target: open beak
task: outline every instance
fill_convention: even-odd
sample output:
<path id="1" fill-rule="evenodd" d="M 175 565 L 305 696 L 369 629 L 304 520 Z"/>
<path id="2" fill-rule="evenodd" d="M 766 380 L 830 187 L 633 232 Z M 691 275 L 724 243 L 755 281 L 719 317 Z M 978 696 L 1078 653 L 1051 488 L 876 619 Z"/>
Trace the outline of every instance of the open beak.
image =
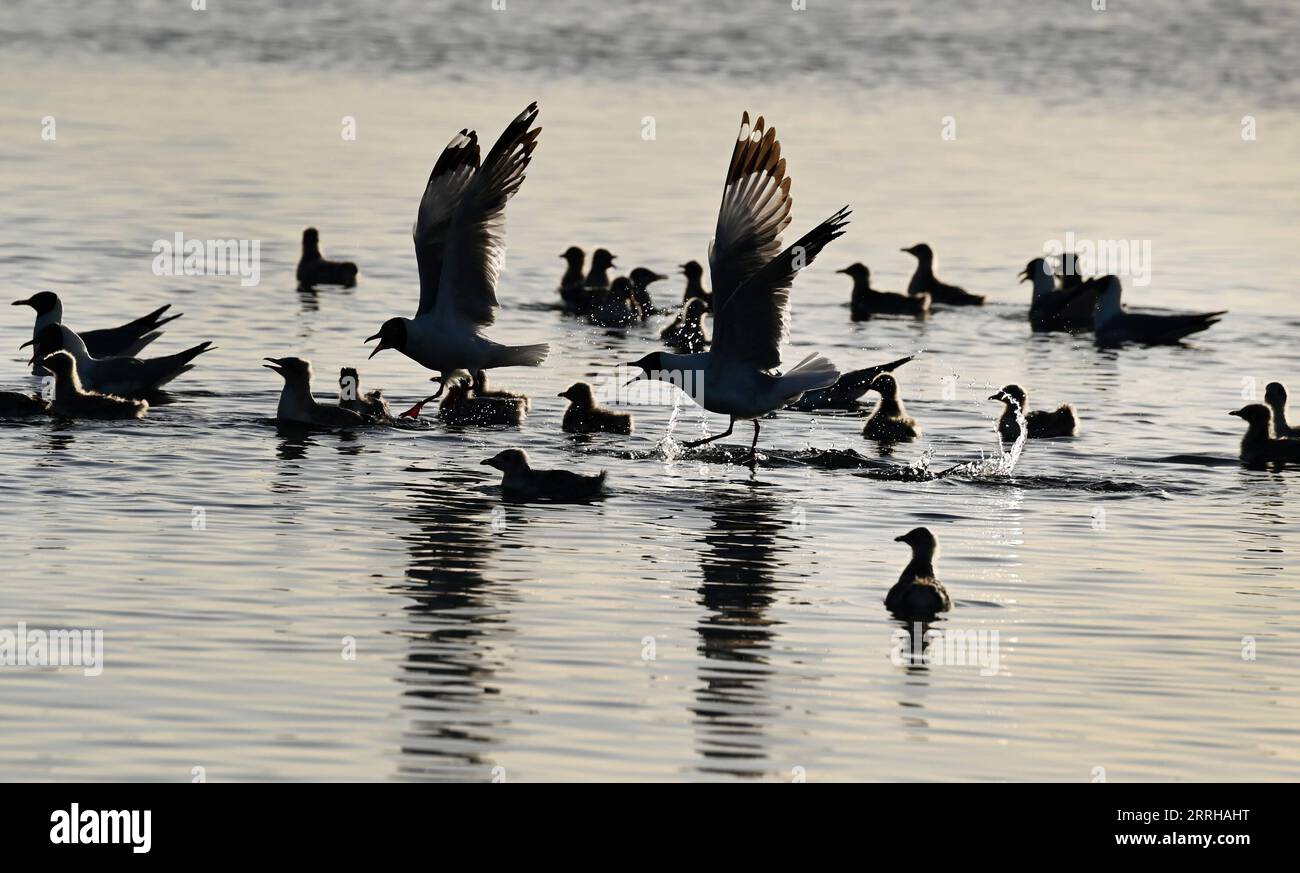
<path id="1" fill-rule="evenodd" d="M 34 340 L 28 340 L 18 347 L 20 349 L 25 348 L 34 344 Z"/>
<path id="2" fill-rule="evenodd" d="M 382 339 L 382 334 L 377 333 L 363 340 L 363 344 L 368 343 L 376 339 L 380 340 L 379 344 L 373 349 L 368 357 L 368 360 L 373 358 L 378 352 L 387 348 Z"/>
<path id="3" fill-rule="evenodd" d="M 1020 283 L 1024 283 L 1024 282 L 1029 280 L 1030 274 L 1027 267 L 1018 274 Z"/>
<path id="4" fill-rule="evenodd" d="M 270 369 L 282 375 L 283 373 L 281 359 L 266 357 L 264 360 L 272 363 L 265 363 L 261 366 L 265 368 Z"/>

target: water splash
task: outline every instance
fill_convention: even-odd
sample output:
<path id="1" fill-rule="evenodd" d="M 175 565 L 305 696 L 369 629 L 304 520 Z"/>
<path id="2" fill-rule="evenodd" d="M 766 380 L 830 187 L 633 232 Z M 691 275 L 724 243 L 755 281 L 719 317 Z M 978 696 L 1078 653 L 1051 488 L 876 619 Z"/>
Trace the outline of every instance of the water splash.
<path id="1" fill-rule="evenodd" d="M 683 445 L 674 439 L 673 433 L 681 411 L 681 395 L 674 391 L 673 400 L 673 406 L 667 424 L 666 433 L 655 445 L 654 452 L 664 461 L 666 465 L 670 466 L 682 457 L 685 451 Z"/>
<path id="2" fill-rule="evenodd" d="M 998 444 L 998 452 L 996 456 L 986 456 L 981 453 L 981 459 L 960 464 L 943 471 L 940 475 L 959 475 L 975 478 L 1001 478 L 1010 476 L 1021 456 L 1028 437 L 1028 422 L 1018 402 L 1010 401 L 1018 426 L 1018 436 L 1008 450 L 1002 440 L 1000 429 L 996 429 Z"/>

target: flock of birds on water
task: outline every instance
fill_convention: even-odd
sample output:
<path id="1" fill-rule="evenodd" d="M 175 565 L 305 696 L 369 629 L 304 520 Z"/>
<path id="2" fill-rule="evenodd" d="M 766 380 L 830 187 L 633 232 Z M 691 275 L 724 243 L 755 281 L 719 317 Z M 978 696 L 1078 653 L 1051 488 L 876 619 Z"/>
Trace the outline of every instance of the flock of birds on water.
<path id="1" fill-rule="evenodd" d="M 775 129 L 745 113 L 733 148 L 708 261 L 711 290 L 705 289 L 703 265 L 691 260 L 680 267 L 686 281 L 682 304 L 660 335 L 666 347 L 630 363 L 641 379 L 693 384 L 696 403 L 730 419 L 726 431 L 682 445 L 689 449 L 727 437 L 740 419 L 753 423 L 748 465 L 756 465 L 761 419 L 780 410 L 853 409 L 869 391 L 880 396 L 864 426 L 863 437 L 885 444 L 917 439 L 922 428 L 905 410 L 896 372 L 910 357 L 842 374 L 826 357 L 812 353 L 789 370 L 781 371 L 781 349 L 790 329 L 789 297 L 796 275 L 843 233 L 851 215 L 847 205 L 784 248 L 781 236 L 791 221 L 791 183 Z M 413 230 L 421 293 L 414 317 L 391 317 L 369 338 L 371 353 L 394 349 L 434 373 L 437 391 L 394 417 L 381 390 L 363 391 L 356 368 L 341 369 L 337 404 L 318 403 L 311 390 L 312 363 L 297 357 L 266 358 L 264 365 L 284 378 L 276 419 L 305 427 L 344 428 L 418 419 L 425 405 L 439 398 L 438 417 L 452 425 L 519 426 L 529 410 L 529 397 L 489 386 L 487 370 L 543 364 L 549 345 L 502 345 L 485 336 L 498 308 L 496 289 L 505 246 L 505 204 L 520 189 L 541 131 L 535 102 L 514 119 L 482 159 L 476 132 L 464 128 L 446 146 L 429 175 Z M 59 295 L 46 291 L 13 303 L 35 309 L 31 361 L 34 374 L 52 377 L 50 397 L 0 391 L 0 418 L 45 415 L 66 419 L 134 419 L 147 415 L 149 400 L 214 346 L 209 341 L 163 357 L 137 357 L 176 316 L 165 306 L 119 327 L 77 333 L 66 325 Z M 1099 345 L 1171 344 L 1214 325 L 1225 312 L 1194 314 L 1132 313 L 1123 308 L 1118 277 L 1082 278 L 1067 252 L 1059 267 L 1035 257 L 1019 275 L 1033 286 L 1029 317 L 1033 331 L 1092 332 Z M 558 290 L 563 310 L 602 328 L 623 328 L 658 316 L 649 288 L 669 277 L 642 267 L 614 277 L 616 255 L 601 247 L 591 254 L 570 246 Z M 905 294 L 878 290 L 861 262 L 838 271 L 852 279 L 851 315 L 857 321 L 880 315 L 927 316 L 932 307 L 981 306 L 985 298 L 937 279 L 932 248 L 923 243 L 903 249 L 918 261 Z M 515 500 L 583 501 L 598 497 L 606 487 L 605 475 L 534 469 L 523 449 L 511 448 L 481 462 L 502 471 L 502 495 Z M 938 540 L 923 526 L 896 538 L 912 548 L 912 559 L 884 602 L 897 617 L 923 620 L 951 608 L 951 599 L 933 571 Z M 1231 413 L 1247 422 L 1240 457 L 1249 465 L 1300 460 L 1300 429 L 1286 422 L 1286 388 L 1276 381 L 1267 386 L 1264 404 L 1249 404 Z M 1005 404 L 997 428 L 1004 441 L 1073 436 L 1079 424 L 1073 406 L 1029 411 L 1024 388 L 1009 384 L 989 398 Z M 558 394 L 569 402 L 561 426 L 568 433 L 632 433 L 633 416 L 598 405 L 591 386 L 580 381 Z M 356 285 L 358 266 L 322 257 L 317 229 L 306 229 L 296 277 L 302 287 Z"/>

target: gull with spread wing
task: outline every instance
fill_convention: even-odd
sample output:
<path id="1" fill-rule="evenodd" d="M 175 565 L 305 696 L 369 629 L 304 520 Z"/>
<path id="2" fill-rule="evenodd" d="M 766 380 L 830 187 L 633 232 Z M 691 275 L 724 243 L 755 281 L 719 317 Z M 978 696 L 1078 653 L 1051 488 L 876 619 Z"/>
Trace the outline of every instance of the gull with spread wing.
<path id="1" fill-rule="evenodd" d="M 453 374 L 463 370 L 475 375 L 494 367 L 541 365 L 549 352 L 548 344 L 509 346 L 490 341 L 482 331 L 494 322 L 497 305 L 496 287 L 504 253 L 505 205 L 521 186 L 541 129 L 532 127 L 539 111 L 535 101 L 512 121 L 481 163 L 476 132 L 463 129 L 446 147 L 431 172 L 413 230 L 420 281 L 420 302 L 414 318 L 390 318 L 366 342 L 379 339 L 369 357 L 384 349 L 394 349 L 438 374 L 439 394 Z"/>
<path id="2" fill-rule="evenodd" d="M 707 410 L 730 416 L 726 431 L 685 445 L 692 448 L 730 435 L 737 419 L 753 421 L 755 431 L 749 461 L 755 459 L 760 417 L 796 402 L 805 392 L 832 385 L 840 374 L 827 358 L 812 354 L 787 373 L 780 373 L 781 346 L 789 331 L 789 297 L 795 274 L 810 263 L 830 241 L 843 234 L 850 210 L 846 206 L 782 251 L 781 234 L 791 220 L 790 182 L 774 128 L 767 128 L 761 116 L 752 126 L 747 111 L 743 116 L 727 175 L 709 260 L 715 325 L 711 351 L 692 354 L 652 353 L 631 364 L 643 371 L 628 383 L 644 378 L 690 387 L 694 399 Z"/>

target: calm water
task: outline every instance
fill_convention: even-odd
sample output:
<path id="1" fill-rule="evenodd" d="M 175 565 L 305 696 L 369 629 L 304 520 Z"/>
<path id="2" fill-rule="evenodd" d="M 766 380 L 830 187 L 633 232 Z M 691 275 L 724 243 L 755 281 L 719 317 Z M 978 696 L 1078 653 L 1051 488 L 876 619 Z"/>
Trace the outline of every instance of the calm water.
<path id="1" fill-rule="evenodd" d="M 174 385 L 177 401 L 138 423 L 0 423 L 0 531 L 7 549 L 0 626 L 103 628 L 105 671 L 1 669 L 0 777 L 15 779 L 208 779 L 792 779 L 987 779 L 1110 780 L 1300 778 L 1299 470 L 1254 473 L 1234 464 L 1243 392 L 1277 378 L 1297 385 L 1297 19 L 1288 3 L 1157 3 L 1093 14 L 1085 4 L 944 3 L 922 18 L 902 3 L 771 5 L 658 2 L 633 11 L 594 2 L 468 10 L 461 4 L 386 3 L 358 16 L 340 2 L 270 12 L 236 1 L 199 13 L 163 1 L 100 5 L 10 2 L 1 9 L 0 279 L 10 299 L 57 289 L 72 327 L 111 325 L 168 301 L 185 313 L 149 351 L 161 354 L 210 338 L 220 347 Z M 563 247 L 609 245 L 626 268 L 704 259 L 738 115 L 747 107 L 777 124 L 795 183 L 795 234 L 849 202 L 856 210 L 849 233 L 797 281 L 790 360 L 819 349 L 846 369 L 921 351 L 897 376 L 926 437 L 888 459 L 939 468 L 997 453 L 991 389 L 1016 380 L 1037 407 L 1072 401 L 1083 419 L 1078 438 L 1030 444 L 1011 475 L 887 482 L 814 461 L 833 448 L 878 457 L 856 417 L 783 414 L 762 426 L 769 460 L 752 475 L 717 452 L 674 459 L 660 448 L 673 407 L 636 404 L 637 434 L 575 443 L 560 434 L 561 389 L 653 350 L 661 321 L 620 337 L 580 325 L 551 310 Z M 418 296 L 409 230 L 428 169 L 454 131 L 469 124 L 489 140 L 529 100 L 540 99 L 545 133 L 525 187 L 509 208 L 509 251 L 496 339 L 554 344 L 546 367 L 497 373 L 497 383 L 533 395 L 533 412 L 522 431 L 382 430 L 297 437 L 270 422 L 281 382 L 259 359 L 296 353 L 315 361 L 322 397 L 347 363 L 399 403 L 427 394 L 424 372 L 394 352 L 365 361 L 361 340 Z M 1151 240 L 1151 285 L 1126 289 L 1130 305 L 1233 312 L 1185 347 L 1097 352 L 1086 338 L 1030 336 L 1017 270 L 1067 231 L 1081 238 Z M 921 523 L 940 537 L 939 571 L 957 605 L 937 630 L 998 632 L 998 668 L 892 662 L 894 622 L 880 603 L 908 556 L 892 538 Z M 940 276 L 990 296 L 986 309 L 851 325 L 842 266 L 864 260 L 880 288 L 903 289 L 913 262 L 897 249 L 923 239 L 938 250 Z M 505 506 L 482 459 L 508 446 L 525 446 L 539 465 L 610 471 L 612 496 L 591 506 Z M 261 239 L 262 280 L 153 276 L 151 244 L 174 236 Z M 361 263 L 357 288 L 298 294 L 293 277 L 301 228 L 318 225 L 326 253 Z M 34 386 L 15 347 L 30 336 L 30 310 L 4 311 L 5 389 Z M 674 425 L 679 440 L 726 424 L 688 405 Z M 342 116 L 356 118 L 357 140 L 340 137 Z M 56 118 L 57 140 L 40 139 L 43 117 Z M 1257 140 L 1241 139 L 1244 115 L 1256 118 Z M 942 117 L 954 117 L 957 139 L 940 138 Z"/>

